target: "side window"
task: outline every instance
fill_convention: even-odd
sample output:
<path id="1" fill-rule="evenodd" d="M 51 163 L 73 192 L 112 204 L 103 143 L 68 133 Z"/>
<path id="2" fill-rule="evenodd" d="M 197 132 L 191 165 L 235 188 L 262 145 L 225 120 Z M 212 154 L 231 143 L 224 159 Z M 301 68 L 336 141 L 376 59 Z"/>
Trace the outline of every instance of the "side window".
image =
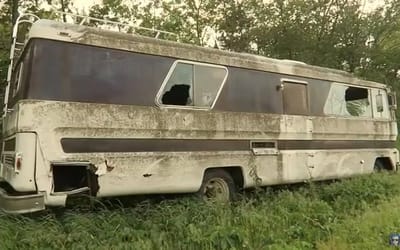
<path id="1" fill-rule="evenodd" d="M 347 110 L 345 98 L 345 92 L 347 87 L 342 85 L 334 84 L 332 84 L 329 93 L 327 100 L 324 107 L 324 113 L 328 115 L 346 116 L 350 116 L 350 115 Z"/>
<path id="2" fill-rule="evenodd" d="M 204 64 L 184 61 L 177 61 L 172 67 L 170 72 L 167 76 L 157 96 L 157 102 L 162 105 L 187 106 L 202 108 L 211 108 L 214 104 L 223 85 L 227 77 L 228 72 L 226 68 L 221 66 Z"/>
<path id="3" fill-rule="evenodd" d="M 9 91 L 12 91 L 12 97 L 14 97 L 17 93 L 20 87 L 21 83 L 22 73 L 23 67 L 23 63 L 21 62 L 16 69 L 11 81 L 11 88 L 13 88 Z"/>
<path id="4" fill-rule="evenodd" d="M 283 80 L 283 105 L 285 114 L 298 115 L 307 115 L 309 109 L 308 100 L 307 83 Z"/>
<path id="5" fill-rule="evenodd" d="M 324 107 L 324 113 L 328 115 L 347 116 L 368 117 L 372 117 L 372 110 L 371 106 L 369 90 L 365 88 L 354 87 L 350 86 L 341 85 L 333 83 L 330 90 L 327 100 Z"/>
<path id="6" fill-rule="evenodd" d="M 390 114 L 389 110 L 388 99 L 386 91 L 381 89 L 372 89 L 371 91 L 373 102 L 373 114 L 374 118 L 390 118 Z"/>
<path id="7" fill-rule="evenodd" d="M 376 105 L 377 111 L 378 113 L 382 113 L 384 111 L 383 96 L 381 93 L 377 93 L 379 94 L 375 95 L 376 101 Z"/>

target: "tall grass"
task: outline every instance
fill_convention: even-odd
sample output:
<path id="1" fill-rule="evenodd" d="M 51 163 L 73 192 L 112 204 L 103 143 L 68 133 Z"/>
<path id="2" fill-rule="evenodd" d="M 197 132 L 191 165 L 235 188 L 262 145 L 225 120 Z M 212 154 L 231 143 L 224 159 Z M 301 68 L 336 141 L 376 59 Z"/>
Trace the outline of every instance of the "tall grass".
<path id="1" fill-rule="evenodd" d="M 0 214 L 0 249 L 202 249 L 314 249 L 320 243 L 332 238 L 337 228 L 348 220 L 374 208 L 378 204 L 400 194 L 400 174 L 377 174 L 331 183 L 312 183 L 297 187 L 289 187 L 271 188 L 247 194 L 234 205 L 207 205 L 193 199 L 185 198 L 157 202 L 153 201 L 144 201 L 132 206 L 109 205 L 90 212 L 67 210 L 61 214 L 50 212 L 37 216 L 11 216 Z M 383 236 L 387 237 L 391 232 L 383 232 Z"/>
<path id="2" fill-rule="evenodd" d="M 361 249 L 365 250 L 372 249 L 370 250 L 383 249 L 394 249 L 388 245 L 389 239 L 389 233 L 400 233 L 400 210 L 396 208 L 400 207 L 400 195 L 391 200 L 378 205 L 378 206 L 369 208 L 361 215 L 350 218 L 342 223 L 337 225 L 333 229 L 334 233 L 330 236 L 328 240 L 322 241 L 317 243 L 318 249 L 324 250 L 333 249 Z"/>

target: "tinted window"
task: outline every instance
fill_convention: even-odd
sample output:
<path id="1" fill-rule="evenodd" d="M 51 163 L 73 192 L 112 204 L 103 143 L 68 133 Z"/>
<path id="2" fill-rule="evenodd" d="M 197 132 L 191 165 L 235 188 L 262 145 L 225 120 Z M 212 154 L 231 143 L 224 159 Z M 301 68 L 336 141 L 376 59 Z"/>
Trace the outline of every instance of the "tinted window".
<path id="1" fill-rule="evenodd" d="M 154 106 L 154 99 L 164 79 L 175 60 L 167 57 L 156 56 L 84 45 L 46 40 L 36 40 L 33 63 L 32 75 L 27 98 L 37 99 L 101 103 Z"/>

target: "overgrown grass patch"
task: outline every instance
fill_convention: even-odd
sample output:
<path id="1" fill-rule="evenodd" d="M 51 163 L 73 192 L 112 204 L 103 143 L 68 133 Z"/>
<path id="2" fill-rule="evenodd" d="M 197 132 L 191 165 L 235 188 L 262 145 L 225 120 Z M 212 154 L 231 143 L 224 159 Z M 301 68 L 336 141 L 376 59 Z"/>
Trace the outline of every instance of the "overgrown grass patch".
<path id="1" fill-rule="evenodd" d="M 322 250 L 329 249 L 369 249 L 373 250 L 378 249 L 394 249 L 389 244 L 389 235 L 392 233 L 400 233 L 400 210 L 398 209 L 400 206 L 400 196 L 398 196 L 389 201 L 385 201 L 377 206 L 368 208 L 364 213 L 349 219 L 338 225 L 334 226 L 333 233 L 326 241 L 318 242 L 317 244 L 317 248 Z"/>
<path id="2" fill-rule="evenodd" d="M 349 219 L 370 209 L 380 203 L 397 196 L 400 192 L 400 174 L 376 174 L 330 183 L 318 183 L 306 184 L 299 187 L 290 187 L 269 188 L 248 194 L 232 206 L 222 205 L 208 205 L 190 198 L 183 198 L 158 202 L 146 201 L 132 206 L 110 205 L 101 208 L 96 211 L 87 212 L 67 210 L 61 215 L 51 212 L 38 216 L 14 216 L 0 215 L 0 249 L 169 249 L 312 249 L 316 247 L 316 243 L 331 239 L 340 225 Z"/>

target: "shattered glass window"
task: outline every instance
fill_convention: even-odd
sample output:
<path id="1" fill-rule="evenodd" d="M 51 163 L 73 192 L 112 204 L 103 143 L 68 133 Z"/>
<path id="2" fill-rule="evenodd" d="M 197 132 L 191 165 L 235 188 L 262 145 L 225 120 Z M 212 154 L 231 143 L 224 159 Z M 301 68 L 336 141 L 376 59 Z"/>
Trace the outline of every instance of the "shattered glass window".
<path id="1" fill-rule="evenodd" d="M 369 90 L 365 88 L 354 87 L 336 84 L 332 84 L 327 100 L 324 107 L 324 113 L 328 115 L 347 116 L 368 117 L 372 117 L 372 108 L 371 106 Z"/>
<path id="2" fill-rule="evenodd" d="M 204 108 L 211 108 L 215 102 L 220 91 L 226 79 L 228 72 L 227 68 L 221 66 L 183 61 L 179 61 L 172 66 L 172 70 L 169 74 L 164 82 L 161 92 L 159 95 L 158 102 L 164 105 L 189 106 Z"/>

